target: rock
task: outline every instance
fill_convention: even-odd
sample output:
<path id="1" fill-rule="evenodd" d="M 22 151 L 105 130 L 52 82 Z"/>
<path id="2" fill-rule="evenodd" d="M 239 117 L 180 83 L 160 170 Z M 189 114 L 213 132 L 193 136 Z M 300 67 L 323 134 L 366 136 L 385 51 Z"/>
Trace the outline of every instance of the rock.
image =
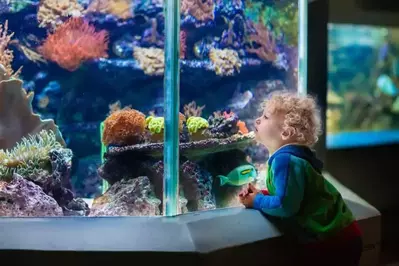
<path id="1" fill-rule="evenodd" d="M 160 215 L 160 207 L 161 201 L 155 197 L 150 181 L 146 175 L 131 179 L 123 179 L 113 184 L 105 194 L 95 199 L 92 206 L 89 216 L 153 216 Z"/>
<path id="2" fill-rule="evenodd" d="M 185 143 L 180 143 L 180 154 L 190 159 L 202 157 L 207 155 L 221 152 L 226 151 L 238 149 L 242 149 L 246 148 L 249 144 L 254 142 L 255 135 L 254 132 L 250 132 L 244 135 L 237 134 L 232 136 L 233 137 L 219 139 L 213 138 Z M 136 152 L 142 154 L 149 155 L 153 157 L 163 157 L 163 143 L 147 143 L 145 144 L 138 144 L 129 146 L 119 147 L 110 147 L 106 154 L 106 158 L 108 158 L 126 153 L 131 153 Z"/>
<path id="3" fill-rule="evenodd" d="M 49 196 L 37 185 L 14 173 L 12 182 L 7 183 L 0 180 L 0 216 L 17 217 L 35 217 L 58 216 L 63 216 L 63 212 L 62 209 L 53 198 Z"/>
<path id="4" fill-rule="evenodd" d="M 71 201 L 65 206 L 63 207 L 63 211 L 65 216 L 88 216 L 90 212 L 90 210 L 87 204 L 84 200 L 79 198 L 76 198 Z"/>
<path id="5" fill-rule="evenodd" d="M 214 196 L 212 192 L 212 187 L 213 179 L 210 173 L 203 169 L 197 164 L 191 161 L 187 160 L 181 164 L 181 186 L 187 199 L 187 206 L 188 210 L 192 211 L 205 210 L 215 209 L 216 205 Z"/>
<path id="6" fill-rule="evenodd" d="M 66 216 L 71 216 L 71 206 L 73 206 L 73 215 L 90 212 L 87 203 L 81 204 L 70 203 L 75 200 L 75 198 L 70 181 L 70 175 L 72 164 L 73 152 L 69 149 L 61 148 L 63 149 L 54 149 L 50 151 L 51 174 L 45 170 L 41 173 L 35 176 L 31 176 L 27 178 L 29 180 L 40 186 L 44 192 L 56 200 L 58 204 L 64 211 Z M 77 209 L 79 205 L 83 209 L 77 210 Z"/>

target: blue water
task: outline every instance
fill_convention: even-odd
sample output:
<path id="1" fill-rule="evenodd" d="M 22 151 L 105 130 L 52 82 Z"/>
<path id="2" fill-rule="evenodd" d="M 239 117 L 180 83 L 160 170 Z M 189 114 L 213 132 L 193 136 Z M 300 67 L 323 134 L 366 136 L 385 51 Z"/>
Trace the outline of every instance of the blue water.
<path id="1" fill-rule="evenodd" d="M 379 131 L 357 132 L 345 132 L 333 134 L 327 134 L 327 149 L 339 149 L 369 146 L 386 145 L 392 144 L 399 143 L 399 130 L 388 130 L 384 131 Z"/>

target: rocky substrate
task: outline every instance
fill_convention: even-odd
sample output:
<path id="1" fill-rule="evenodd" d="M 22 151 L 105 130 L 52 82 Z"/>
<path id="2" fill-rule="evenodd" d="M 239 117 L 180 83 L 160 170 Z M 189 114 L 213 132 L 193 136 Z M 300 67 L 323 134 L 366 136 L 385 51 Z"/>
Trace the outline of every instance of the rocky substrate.
<path id="1" fill-rule="evenodd" d="M 87 204 L 81 198 L 76 198 L 71 189 L 70 180 L 70 175 L 72 159 L 72 150 L 62 148 L 60 149 L 54 149 L 50 151 L 50 155 L 51 171 L 43 170 L 32 176 L 23 177 L 15 173 L 10 181 L 0 181 L 0 216 L 28 217 L 31 216 L 85 216 L 89 214 L 90 210 Z"/>

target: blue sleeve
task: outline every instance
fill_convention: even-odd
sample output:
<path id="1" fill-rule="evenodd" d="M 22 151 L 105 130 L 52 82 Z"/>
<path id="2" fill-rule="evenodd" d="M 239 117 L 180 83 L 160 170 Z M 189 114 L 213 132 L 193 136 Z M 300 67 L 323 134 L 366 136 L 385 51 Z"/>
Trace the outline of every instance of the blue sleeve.
<path id="1" fill-rule="evenodd" d="M 276 190 L 274 195 L 269 195 L 257 194 L 254 200 L 254 208 L 272 216 L 285 217 L 289 217 L 295 215 L 299 210 L 304 194 L 305 169 L 303 164 L 295 157 L 288 154 L 282 154 L 274 158 L 271 167 L 273 178 L 273 184 Z"/>

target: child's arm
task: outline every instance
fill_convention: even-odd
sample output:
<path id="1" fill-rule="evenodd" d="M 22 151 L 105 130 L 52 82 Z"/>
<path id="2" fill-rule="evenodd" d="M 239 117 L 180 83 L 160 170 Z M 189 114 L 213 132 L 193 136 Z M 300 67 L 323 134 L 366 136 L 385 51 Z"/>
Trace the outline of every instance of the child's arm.
<path id="1" fill-rule="evenodd" d="M 305 176 L 303 166 L 301 163 L 293 158 L 288 154 L 282 154 L 275 158 L 271 166 L 273 175 L 273 184 L 275 187 L 275 195 L 269 195 L 257 194 L 254 200 L 254 209 L 258 209 L 265 213 L 273 216 L 288 217 L 295 215 L 299 211 L 304 193 L 304 182 Z"/>

